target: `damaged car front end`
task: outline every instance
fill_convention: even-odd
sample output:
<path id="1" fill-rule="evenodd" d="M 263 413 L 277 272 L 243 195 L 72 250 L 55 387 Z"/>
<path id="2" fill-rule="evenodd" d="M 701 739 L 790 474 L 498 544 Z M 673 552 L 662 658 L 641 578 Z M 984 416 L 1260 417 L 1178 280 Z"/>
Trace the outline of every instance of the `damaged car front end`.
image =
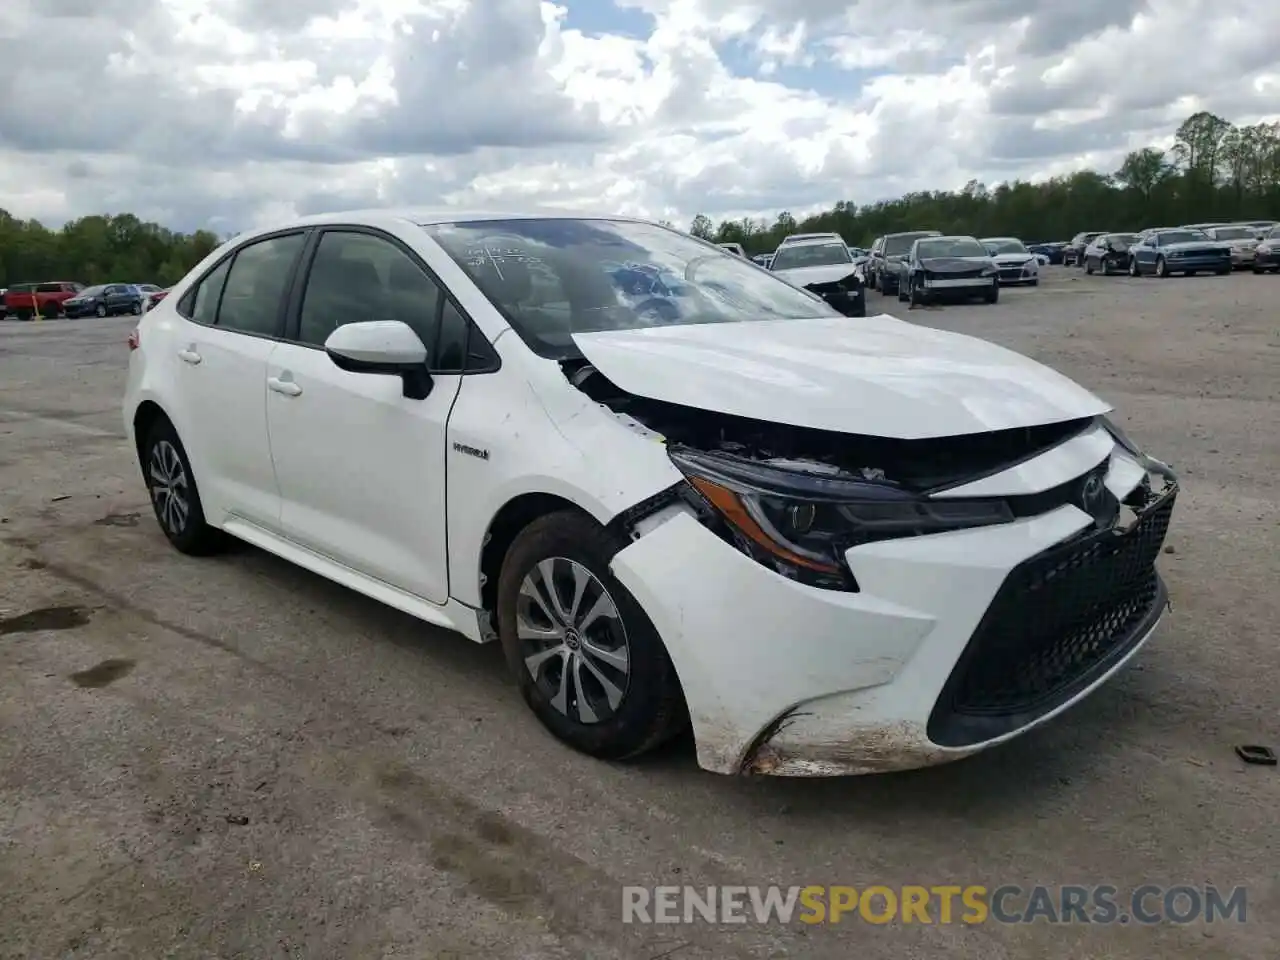
<path id="1" fill-rule="evenodd" d="M 624 335 L 585 335 L 579 339 L 588 360 L 573 379 L 606 409 L 652 430 L 685 481 L 655 506 L 662 518 L 614 558 L 614 572 L 641 601 L 672 654 L 688 703 L 701 766 L 717 772 L 807 776 L 871 773 L 947 762 L 1000 743 L 1064 711 L 1102 683 L 1140 649 L 1165 609 L 1166 592 L 1155 568 L 1178 488 L 1169 468 L 1141 454 L 1104 415 L 1106 407 L 1044 368 L 1040 377 L 996 348 L 967 356 L 957 336 L 934 331 L 922 335 L 916 365 L 950 381 L 933 396 L 893 403 L 880 387 L 909 388 L 898 380 L 906 366 L 888 360 L 900 338 L 920 329 L 888 318 L 873 318 L 853 336 L 864 341 L 860 363 L 811 360 L 818 367 L 866 370 L 861 388 L 848 382 L 845 404 L 835 402 L 836 378 L 792 378 L 800 367 L 779 361 L 772 373 L 809 401 L 788 403 L 767 387 L 749 394 L 728 356 L 729 343 L 712 348 L 715 331 L 650 331 L 639 353 L 667 357 L 674 369 L 650 378 L 625 360 Z M 805 321 L 790 333 L 795 353 L 807 356 L 825 340 L 837 356 L 852 343 Z M 694 383 L 677 358 L 721 351 L 721 382 Z M 867 434 L 834 428 L 863 420 Z M 737 345 L 738 360 L 754 349 Z"/>
<path id="2" fill-rule="evenodd" d="M 845 316 L 866 317 L 866 300 L 864 280 L 848 247 L 840 240 L 814 238 L 791 241 L 779 247 L 769 268 L 778 277 L 813 294 Z"/>
<path id="3" fill-rule="evenodd" d="M 489 301 L 499 303 L 517 335 L 495 338 L 502 363 L 483 395 L 465 380 L 451 418 L 451 433 L 486 453 L 450 465 L 449 488 L 469 491 L 468 509 L 449 507 L 450 551 L 491 548 L 479 590 L 457 599 L 497 613 L 500 635 L 530 701 L 555 735 L 600 756 L 598 742 L 547 716 L 583 693 L 562 677 L 544 704 L 532 686 L 543 663 L 579 663 L 567 640 L 520 661 L 520 623 L 502 608 L 502 558 L 520 555 L 503 531 L 530 521 L 550 496 L 599 522 L 610 543 L 606 571 L 591 571 L 625 598 L 622 636 L 656 636 L 676 678 L 701 767 L 717 773 L 824 776 L 898 770 L 956 760 L 1012 738 L 1072 707 L 1124 666 L 1152 634 L 1168 602 L 1156 565 L 1179 490 L 1171 469 L 1141 452 L 1109 418 L 1110 406 L 1066 377 L 1024 356 L 978 339 L 881 316 L 852 318 L 737 258 L 629 222 L 532 221 L 450 226 L 435 233 Z M 629 276 L 645 263 L 661 261 L 665 289 L 618 290 L 621 245 Z M 562 539 L 548 558 L 569 557 L 575 541 Z M 508 470 L 500 484 L 485 480 L 492 469 Z M 539 272 L 544 295 L 526 275 Z"/>

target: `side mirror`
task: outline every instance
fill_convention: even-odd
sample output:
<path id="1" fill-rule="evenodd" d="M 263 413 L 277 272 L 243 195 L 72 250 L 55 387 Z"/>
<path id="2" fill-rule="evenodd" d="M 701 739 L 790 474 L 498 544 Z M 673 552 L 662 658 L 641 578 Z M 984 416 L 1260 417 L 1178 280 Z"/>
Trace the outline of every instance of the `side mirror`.
<path id="1" fill-rule="evenodd" d="M 403 383 L 403 394 L 406 398 L 420 400 L 429 395 L 433 382 L 427 368 L 427 349 L 412 328 L 400 321 L 372 321 L 346 324 L 335 329 L 325 341 L 325 351 L 335 365 L 344 370 L 354 373 L 400 376 Z"/>

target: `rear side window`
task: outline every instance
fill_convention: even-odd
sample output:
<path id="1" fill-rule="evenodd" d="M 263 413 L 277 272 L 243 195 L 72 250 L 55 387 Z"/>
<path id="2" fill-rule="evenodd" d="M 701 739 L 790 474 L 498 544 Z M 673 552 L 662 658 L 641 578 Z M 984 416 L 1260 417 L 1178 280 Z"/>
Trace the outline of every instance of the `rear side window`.
<path id="1" fill-rule="evenodd" d="M 304 242 L 304 234 L 298 233 L 266 239 L 241 248 L 235 255 L 225 282 L 216 321 L 217 326 L 242 332 L 271 336 L 277 335 L 281 306 L 296 262 Z"/>
<path id="2" fill-rule="evenodd" d="M 56 283 L 46 283 L 37 285 L 35 289 L 35 293 L 59 293 L 63 292 L 62 284 Z"/>

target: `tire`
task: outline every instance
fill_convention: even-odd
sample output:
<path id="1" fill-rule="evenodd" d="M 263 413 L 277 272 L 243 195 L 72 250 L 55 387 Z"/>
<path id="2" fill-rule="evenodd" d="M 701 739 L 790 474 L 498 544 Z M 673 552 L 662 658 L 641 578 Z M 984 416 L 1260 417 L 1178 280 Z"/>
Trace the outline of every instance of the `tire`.
<path id="1" fill-rule="evenodd" d="M 911 306 L 926 307 L 929 303 L 929 296 L 923 285 L 923 278 L 917 278 L 911 282 L 908 299 Z"/>
<path id="2" fill-rule="evenodd" d="M 104 304 L 98 304 L 95 309 L 94 313 L 99 318 L 104 318 L 109 314 Z"/>
<path id="3" fill-rule="evenodd" d="M 1162 255 L 1156 258 L 1155 267 L 1155 276 L 1162 279 L 1168 279 L 1170 275 L 1165 259 Z"/>
<path id="4" fill-rule="evenodd" d="M 1128 269 L 1128 276 L 1136 278 L 1141 275 L 1140 274 L 1137 261 L 1135 257 L 1131 257 L 1129 260 Z"/>
<path id="5" fill-rule="evenodd" d="M 1032 287 L 1038 287 L 1039 283 L 1039 278 L 1037 277 L 1030 280 L 1028 285 Z"/>
<path id="6" fill-rule="evenodd" d="M 996 304 L 999 299 L 1000 288 L 997 280 L 993 282 L 990 289 L 984 295 L 985 302 L 989 304 Z"/>
<path id="7" fill-rule="evenodd" d="M 1214 271 L 1217 275 L 1225 276 L 1230 275 L 1232 271 L 1230 267 L 1226 268 L 1220 268 Z"/>
<path id="8" fill-rule="evenodd" d="M 1085 270 L 1087 275 L 1093 275 L 1095 271 L 1093 266 L 1091 262 L 1086 258 L 1085 263 Z"/>
<path id="9" fill-rule="evenodd" d="M 506 659 L 527 704 L 550 734 L 580 752 L 602 759 L 621 760 L 642 755 L 679 733 L 687 722 L 687 713 L 673 664 L 647 614 L 610 571 L 611 558 L 629 542 L 576 511 L 562 511 L 536 519 L 517 536 L 504 560 L 498 583 L 497 612 L 498 632 Z M 542 572 L 551 569 L 561 607 L 572 607 L 572 578 L 585 573 L 588 579 L 579 609 L 596 610 L 597 599 L 609 603 L 615 616 L 597 617 L 592 627 L 594 642 L 588 644 L 573 630 L 568 639 L 538 652 L 533 641 L 519 639 L 518 623 L 542 627 L 556 624 L 557 605 L 542 602 L 546 590 Z M 564 673 L 576 664 L 588 713 L 582 714 L 576 686 Z M 625 659 L 585 655 L 587 648 L 601 654 L 626 650 Z M 599 679 L 603 675 L 621 695 L 611 700 Z M 542 652 L 545 656 L 532 673 L 524 658 Z M 582 616 L 567 619 L 581 623 Z M 560 651 L 547 656 L 546 649 Z"/>
<path id="10" fill-rule="evenodd" d="M 226 535 L 207 524 L 193 472 L 184 448 L 172 424 L 161 418 L 149 431 L 142 449 L 142 469 L 156 518 L 167 539 L 179 552 L 194 556 L 203 556 L 217 552 L 226 544 Z M 186 504 L 185 517 L 180 511 L 179 504 Z"/>
<path id="11" fill-rule="evenodd" d="M 132 315 L 137 316 L 143 312 L 141 300 L 132 304 L 131 309 Z"/>
<path id="12" fill-rule="evenodd" d="M 901 283 L 899 283 L 897 293 L 897 298 L 899 302 L 909 302 L 908 290 L 904 289 Z"/>
<path id="13" fill-rule="evenodd" d="M 56 319 L 60 316 L 61 311 L 58 305 L 50 303 L 39 310 L 39 315 L 45 319 Z"/>

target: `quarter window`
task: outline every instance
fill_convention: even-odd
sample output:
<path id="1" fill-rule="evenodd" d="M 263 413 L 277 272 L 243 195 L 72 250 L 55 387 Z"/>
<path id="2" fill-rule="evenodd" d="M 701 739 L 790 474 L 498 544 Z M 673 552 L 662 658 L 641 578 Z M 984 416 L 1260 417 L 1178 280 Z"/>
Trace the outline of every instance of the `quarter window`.
<path id="1" fill-rule="evenodd" d="M 232 261 L 227 258 L 203 279 L 196 289 L 190 318 L 196 322 L 207 325 L 212 325 L 216 322 L 217 309 Z"/>
<path id="2" fill-rule="evenodd" d="M 287 289 L 294 264 L 303 245 L 304 234 L 298 233 L 265 239 L 242 248 L 235 254 L 225 283 L 217 316 L 217 326 L 248 333 L 272 336 L 277 333 L 281 303 Z"/>

